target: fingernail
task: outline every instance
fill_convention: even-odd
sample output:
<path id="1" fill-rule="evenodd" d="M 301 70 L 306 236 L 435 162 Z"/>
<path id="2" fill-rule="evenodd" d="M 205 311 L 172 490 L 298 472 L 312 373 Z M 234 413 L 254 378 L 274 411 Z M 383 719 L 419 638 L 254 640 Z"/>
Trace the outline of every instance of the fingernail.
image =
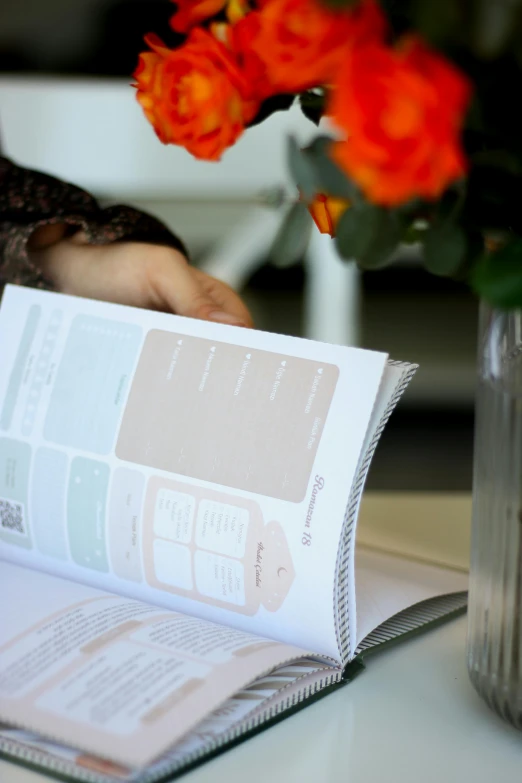
<path id="1" fill-rule="evenodd" d="M 223 311 L 213 311 L 208 315 L 209 320 L 236 326 L 246 327 L 246 323 L 242 320 L 234 316 Z"/>

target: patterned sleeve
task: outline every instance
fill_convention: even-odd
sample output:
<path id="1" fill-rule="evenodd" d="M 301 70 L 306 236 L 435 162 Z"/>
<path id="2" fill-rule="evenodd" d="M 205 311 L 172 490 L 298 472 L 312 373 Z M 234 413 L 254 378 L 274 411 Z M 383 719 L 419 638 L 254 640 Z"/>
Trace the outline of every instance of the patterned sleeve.
<path id="1" fill-rule="evenodd" d="M 0 288 L 8 282 L 48 288 L 50 284 L 32 262 L 27 251 L 27 241 L 36 228 L 57 223 L 70 225 L 72 232 L 82 229 L 92 244 L 103 244 L 121 240 L 143 242 L 170 246 L 186 253 L 183 245 L 160 221 L 131 207 L 117 206 L 102 208 L 92 196 L 78 187 L 61 181 L 45 174 L 20 167 L 0 155 Z"/>

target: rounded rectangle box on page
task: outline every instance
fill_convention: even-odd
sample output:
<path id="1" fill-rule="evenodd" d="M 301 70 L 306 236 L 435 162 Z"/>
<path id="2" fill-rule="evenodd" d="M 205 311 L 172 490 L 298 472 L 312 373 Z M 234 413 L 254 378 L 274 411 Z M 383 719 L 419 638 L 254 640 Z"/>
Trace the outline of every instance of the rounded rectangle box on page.
<path id="1" fill-rule="evenodd" d="M 152 587 L 248 615 L 256 614 L 261 605 L 270 611 L 276 611 L 284 602 L 293 584 L 295 573 L 289 546 L 280 522 L 272 521 L 265 525 L 261 508 L 256 501 L 182 482 L 154 476 L 148 482 L 142 523 L 143 557 L 146 580 Z"/>
<path id="2" fill-rule="evenodd" d="M 65 346 L 55 377 L 44 425 L 44 439 L 50 442 L 99 454 L 109 454 L 113 447 L 122 410 L 124 406 L 129 383 L 142 340 L 142 328 L 136 325 L 79 313 L 74 319 L 70 327 Z"/>
<path id="3" fill-rule="evenodd" d="M 114 572 L 118 577 L 131 581 L 142 581 L 142 573 L 140 551 L 141 519 L 142 504 L 145 487 L 145 477 L 140 472 L 121 467 L 114 471 L 111 484 L 108 514 L 108 531 L 111 565 Z"/>
<path id="4" fill-rule="evenodd" d="M 71 556 L 75 562 L 87 568 L 108 573 L 109 567 L 107 552 L 106 509 L 110 470 L 107 464 L 82 457 L 77 457 L 72 462 L 68 487 L 67 506 L 68 537 Z"/>
<path id="5" fill-rule="evenodd" d="M 298 503 L 304 499 L 338 379 L 340 369 L 333 364 L 154 329 L 147 333 L 130 390 L 116 444 L 116 456 L 122 460 L 244 491 Z"/>
<path id="6" fill-rule="evenodd" d="M 156 499 L 154 518 L 154 530 L 155 534 L 165 539 L 187 544 L 192 539 L 192 530 L 196 500 L 192 494 L 184 493 L 162 487 L 158 492 Z"/>
<path id="7" fill-rule="evenodd" d="M 61 559 L 66 559 L 68 555 L 66 532 L 65 501 L 67 489 L 68 465 L 69 461 L 66 454 L 54 449 L 43 447 L 36 450 L 34 461 L 30 489 L 32 514 L 31 518 L 37 547 L 42 554 Z"/>

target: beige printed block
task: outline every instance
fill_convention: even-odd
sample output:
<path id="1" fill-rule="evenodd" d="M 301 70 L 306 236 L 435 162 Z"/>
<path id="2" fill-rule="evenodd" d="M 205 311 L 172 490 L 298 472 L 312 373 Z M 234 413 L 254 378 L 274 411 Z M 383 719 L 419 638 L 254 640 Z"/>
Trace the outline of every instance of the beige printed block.
<path id="1" fill-rule="evenodd" d="M 158 330 L 151 330 L 147 336 L 132 385 L 116 447 L 116 454 L 120 459 L 177 474 L 284 500 L 300 502 L 304 499 L 313 465 L 339 374 L 335 365 Z"/>

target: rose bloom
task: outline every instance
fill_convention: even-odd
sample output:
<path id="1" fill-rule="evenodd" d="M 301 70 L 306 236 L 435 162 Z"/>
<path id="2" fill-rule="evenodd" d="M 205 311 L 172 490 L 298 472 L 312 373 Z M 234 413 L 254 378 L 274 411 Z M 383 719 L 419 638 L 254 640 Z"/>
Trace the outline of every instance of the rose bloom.
<path id="1" fill-rule="evenodd" d="M 147 118 L 163 143 L 181 145 L 197 158 L 208 160 L 218 160 L 225 149 L 234 144 L 242 133 L 245 126 L 257 113 L 258 104 L 247 98 L 247 85 L 232 56 L 226 47 L 207 31 L 196 28 L 190 34 L 185 44 L 176 50 L 167 49 L 155 36 L 148 36 L 146 40 L 152 51 L 141 54 L 138 67 L 135 73 L 137 96 Z"/>
<path id="2" fill-rule="evenodd" d="M 266 64 L 264 60 L 260 58 L 253 44 L 258 38 L 261 27 L 261 16 L 258 12 L 252 11 L 234 25 L 228 25 L 226 31 L 227 43 L 248 83 L 251 95 L 262 101 L 278 92 L 286 92 L 285 88 L 278 91 L 277 85 L 268 80 Z"/>
<path id="3" fill-rule="evenodd" d="M 261 0 L 260 10 L 249 13 L 237 23 L 233 32 L 235 52 L 242 58 L 247 75 L 253 74 L 253 78 L 259 81 L 261 72 L 272 94 L 298 92 L 312 87 L 330 83 L 337 73 L 347 49 L 354 45 L 382 39 L 386 32 L 386 20 L 375 0 L 363 0 L 350 10 L 329 10 L 317 0 Z"/>
<path id="4" fill-rule="evenodd" d="M 317 194 L 313 201 L 308 205 L 308 209 L 317 227 L 321 233 L 330 235 L 335 238 L 337 224 L 341 216 L 351 204 L 349 200 L 336 198 L 322 194 Z"/>
<path id="5" fill-rule="evenodd" d="M 226 15 L 229 22 L 234 23 L 244 16 L 249 10 L 247 0 L 176 0 L 177 12 L 170 18 L 170 25 L 175 32 L 182 33 L 187 33 L 191 28 L 208 19 L 214 16 L 226 8 Z"/>
<path id="6" fill-rule="evenodd" d="M 355 48 L 348 53 L 333 92 L 328 113 L 339 128 L 347 134 L 347 141 L 334 143 L 332 153 L 335 161 L 361 188 L 371 202 L 387 206 L 397 205 L 416 197 L 436 200 L 452 182 L 465 175 L 467 165 L 460 138 L 464 118 L 471 95 L 471 86 L 466 76 L 417 37 L 407 37 L 396 50 L 379 44 Z"/>
<path id="7" fill-rule="evenodd" d="M 220 12 L 226 6 L 226 0 L 176 0 L 177 12 L 170 18 L 170 25 L 174 31 L 181 33 L 189 32 L 190 28 Z"/>

